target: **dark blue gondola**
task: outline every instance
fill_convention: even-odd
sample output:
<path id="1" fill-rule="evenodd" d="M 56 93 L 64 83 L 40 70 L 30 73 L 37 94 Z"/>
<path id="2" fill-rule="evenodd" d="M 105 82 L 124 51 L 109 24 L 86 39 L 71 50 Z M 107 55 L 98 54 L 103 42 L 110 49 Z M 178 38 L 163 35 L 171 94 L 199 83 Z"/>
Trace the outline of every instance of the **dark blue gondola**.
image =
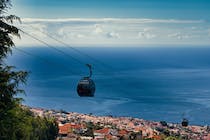
<path id="1" fill-rule="evenodd" d="M 187 127 L 189 123 L 189 121 L 185 118 L 183 118 L 182 122 L 182 126 L 185 127 Z"/>
<path id="2" fill-rule="evenodd" d="M 95 89 L 95 84 L 93 80 L 91 79 L 92 73 L 92 68 L 90 64 L 87 64 L 87 68 L 88 67 L 90 72 L 89 76 L 85 77 L 82 78 L 79 82 L 77 86 L 77 92 L 80 97 L 94 97 Z"/>

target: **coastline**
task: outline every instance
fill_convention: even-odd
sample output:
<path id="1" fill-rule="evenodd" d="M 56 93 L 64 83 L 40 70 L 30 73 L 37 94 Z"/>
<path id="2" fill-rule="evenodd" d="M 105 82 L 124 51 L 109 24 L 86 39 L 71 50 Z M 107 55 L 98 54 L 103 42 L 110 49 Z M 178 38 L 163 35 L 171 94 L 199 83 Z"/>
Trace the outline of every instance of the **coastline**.
<path id="1" fill-rule="evenodd" d="M 58 124 L 59 128 L 59 138 L 72 139 L 78 139 L 76 138 L 85 139 L 119 139 L 123 137 L 128 137 L 135 134 L 136 137 L 140 137 L 143 139 L 149 138 L 155 140 L 164 139 L 167 137 L 171 137 L 184 139 L 203 140 L 210 140 L 210 126 L 205 126 L 191 125 L 189 124 L 186 128 L 180 124 L 176 123 L 168 123 L 164 121 L 158 122 L 154 121 L 150 121 L 137 118 L 127 117 L 100 116 L 96 116 L 92 114 L 85 114 L 73 112 L 67 112 L 63 110 L 51 110 L 40 108 L 31 107 L 25 106 L 25 107 L 30 109 L 36 116 L 45 117 L 51 117 L 55 118 Z M 87 134 L 86 133 L 90 126 L 91 124 L 91 133 Z"/>
<path id="2" fill-rule="evenodd" d="M 44 63 L 40 63 L 32 57 L 28 57 L 15 50 L 14 55 L 8 59 L 10 65 L 14 65 L 22 69 L 33 71 L 28 78 L 28 85 L 24 89 L 28 96 L 22 96 L 25 101 L 23 103 L 30 106 L 47 108 L 52 109 L 62 109 L 70 111 L 76 111 L 80 113 L 92 113 L 96 115 L 130 116 L 135 117 L 158 121 L 164 120 L 168 122 L 172 122 L 179 123 L 183 116 L 190 120 L 190 124 L 201 125 L 210 125 L 209 91 L 210 67 L 208 61 L 210 58 L 210 49 L 201 47 L 193 48 L 188 48 L 184 46 L 179 48 L 135 48 L 137 49 L 127 48 L 122 49 L 120 48 L 77 48 L 88 53 L 107 64 L 114 66 L 118 71 L 117 75 L 115 70 L 109 70 L 110 75 L 102 75 L 96 71 L 94 73 L 94 80 L 97 87 L 96 96 L 92 99 L 79 98 L 75 90 L 80 78 L 79 74 L 72 74 L 67 70 L 55 65 L 49 65 Z M 45 58 L 50 61 L 57 63 L 62 62 L 62 65 L 72 65 L 74 71 L 78 73 L 81 69 L 86 74 L 85 67 L 74 64 L 73 60 L 66 59 L 55 52 L 51 52 L 51 55 L 46 55 L 49 50 L 44 47 L 35 46 L 28 48 L 24 48 L 25 51 L 32 52 L 36 55 Z M 97 63 L 94 67 L 101 67 Z M 72 55 L 71 51 L 64 50 Z M 196 53 L 196 63 L 194 57 Z M 187 60 L 184 55 L 188 55 Z M 187 61 L 175 61 L 177 60 L 185 60 Z M 121 78 L 122 82 L 118 84 Z M 102 68 L 106 73 L 106 69 Z M 118 78 L 115 78 L 115 73 Z M 124 63 L 118 63 L 122 61 Z"/>

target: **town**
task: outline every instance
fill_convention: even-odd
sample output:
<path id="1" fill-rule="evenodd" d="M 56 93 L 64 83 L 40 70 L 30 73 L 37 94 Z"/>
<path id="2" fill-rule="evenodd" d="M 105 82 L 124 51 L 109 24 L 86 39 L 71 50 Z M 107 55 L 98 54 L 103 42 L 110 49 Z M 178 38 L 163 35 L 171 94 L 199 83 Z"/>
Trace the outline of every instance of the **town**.
<path id="1" fill-rule="evenodd" d="M 158 140 L 168 139 L 173 140 L 179 139 L 189 140 L 210 140 L 210 126 L 197 126 L 191 125 L 187 126 L 183 126 L 180 124 L 176 124 L 168 123 L 164 121 L 157 122 L 144 120 L 142 119 L 127 117 L 100 116 L 95 116 L 92 114 L 83 114 L 71 112 L 67 112 L 62 110 L 58 111 L 54 110 L 48 110 L 40 108 L 29 108 L 35 115 L 42 117 L 54 117 L 58 123 L 59 131 L 57 140 L 116 140 Z"/>

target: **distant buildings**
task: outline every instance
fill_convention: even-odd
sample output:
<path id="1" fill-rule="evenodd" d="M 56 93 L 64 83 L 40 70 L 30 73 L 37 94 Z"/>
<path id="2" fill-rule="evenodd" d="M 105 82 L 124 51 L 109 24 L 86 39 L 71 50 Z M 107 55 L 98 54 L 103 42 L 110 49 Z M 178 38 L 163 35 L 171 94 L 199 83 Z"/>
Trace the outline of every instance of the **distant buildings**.
<path id="1" fill-rule="evenodd" d="M 144 138 L 150 138 L 155 140 L 159 140 L 163 139 L 168 136 L 171 136 L 175 138 L 187 139 L 198 140 L 210 140 L 210 131 L 209 126 L 190 126 L 184 127 L 180 124 L 174 124 L 163 122 L 156 122 L 148 121 L 140 119 L 127 117 L 119 117 L 117 118 L 110 116 L 99 117 L 99 116 L 88 115 L 76 113 L 71 113 L 52 110 L 47 110 L 36 108 L 29 108 L 35 114 L 42 117 L 55 117 L 59 125 L 59 135 L 58 140 L 109 140 L 130 139 L 141 140 Z"/>

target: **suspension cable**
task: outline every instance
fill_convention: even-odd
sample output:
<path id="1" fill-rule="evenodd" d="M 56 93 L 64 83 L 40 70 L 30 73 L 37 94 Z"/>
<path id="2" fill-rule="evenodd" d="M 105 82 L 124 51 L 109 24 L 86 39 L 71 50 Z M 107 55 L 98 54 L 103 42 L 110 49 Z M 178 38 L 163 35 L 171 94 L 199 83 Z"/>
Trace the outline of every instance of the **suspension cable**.
<path id="1" fill-rule="evenodd" d="M 69 71 L 72 75 L 79 75 L 77 74 L 82 75 L 73 71 L 71 70 L 73 69 L 71 69 L 65 65 L 64 65 L 61 63 L 55 63 L 44 58 L 33 54 L 26 51 L 22 49 L 15 47 L 13 48 L 16 49 L 18 51 L 27 55 L 35 58 L 40 60 L 45 63 L 52 65 L 62 66 L 63 67 Z"/>
<path id="2" fill-rule="evenodd" d="M 83 52 L 68 44 L 54 37 L 48 33 L 45 32 L 40 30 L 39 28 L 34 27 L 29 24 L 26 24 L 37 31 L 40 31 L 38 32 L 42 33 L 50 38 L 55 41 L 62 44 L 68 48 L 76 52 L 82 56 L 84 55 L 85 56 L 89 58 L 93 61 L 104 66 L 105 67 L 109 69 L 114 69 L 113 67 L 99 60 L 98 60 L 95 58 L 86 53 Z"/>
<path id="3" fill-rule="evenodd" d="M 50 45 L 44 41 L 36 37 L 35 37 L 29 33 L 25 32 L 23 29 L 19 29 L 19 30 L 28 36 L 34 39 L 35 40 L 36 40 L 41 43 L 45 45 L 50 48 L 54 49 L 55 51 L 59 52 L 68 57 L 69 57 L 74 60 L 83 65 L 87 64 L 83 62 L 76 58 L 61 50 L 55 47 Z"/>
<path id="4" fill-rule="evenodd" d="M 28 36 L 36 40 L 50 48 L 51 48 L 60 53 L 61 53 L 66 56 L 71 57 L 69 58 L 73 59 L 79 63 L 83 65 L 85 65 L 88 63 L 85 63 L 74 57 L 65 52 L 50 45 L 44 41 L 36 37 L 35 37 L 29 33 L 28 33 L 22 29 L 18 29 L 22 32 Z M 107 68 L 109 68 L 113 69 L 112 67 L 98 60 L 93 57 L 88 55 L 89 54 L 84 53 L 77 49 L 57 39 L 47 34 L 45 34 L 49 37 L 54 40 L 58 42 L 58 41 L 69 48 L 73 49 L 75 51 L 81 55 L 86 55 L 84 56 L 88 57 L 98 63 L 99 63 Z M 110 73 L 106 71 L 106 72 L 98 68 L 98 72 L 100 72 L 104 75 L 110 75 Z M 124 79 L 123 79 L 115 76 L 117 75 L 112 73 L 112 75 L 111 73 L 112 77 L 120 81 L 124 81 Z M 120 91 L 125 93 L 125 91 L 117 89 Z"/>

